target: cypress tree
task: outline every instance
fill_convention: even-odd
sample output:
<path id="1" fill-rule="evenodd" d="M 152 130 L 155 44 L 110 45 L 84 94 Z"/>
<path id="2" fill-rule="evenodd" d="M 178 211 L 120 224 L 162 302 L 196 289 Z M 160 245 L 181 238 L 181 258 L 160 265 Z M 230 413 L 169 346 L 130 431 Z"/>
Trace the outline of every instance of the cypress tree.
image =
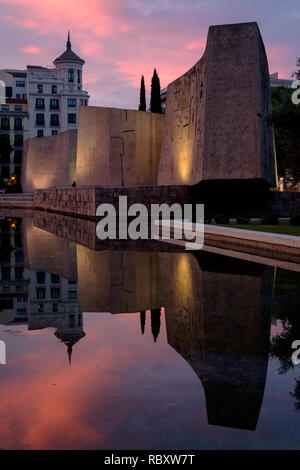
<path id="1" fill-rule="evenodd" d="M 161 99 L 160 92 L 160 80 L 157 73 L 156 69 L 154 69 L 154 71 L 151 83 L 151 96 L 150 111 L 153 113 L 163 114 L 162 113 Z"/>
<path id="2" fill-rule="evenodd" d="M 143 74 L 141 79 L 140 94 L 140 100 L 139 111 L 146 111 L 146 97 L 145 86 L 144 77 Z"/>

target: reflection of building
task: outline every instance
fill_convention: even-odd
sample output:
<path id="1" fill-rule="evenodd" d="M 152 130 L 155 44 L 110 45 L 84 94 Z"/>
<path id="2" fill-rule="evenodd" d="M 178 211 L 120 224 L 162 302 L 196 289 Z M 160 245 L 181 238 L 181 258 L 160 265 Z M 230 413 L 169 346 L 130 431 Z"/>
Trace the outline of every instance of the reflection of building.
<path id="1" fill-rule="evenodd" d="M 63 342 L 67 345 L 69 358 L 71 360 L 72 347 L 76 343 L 84 336 L 82 314 L 79 310 L 78 303 L 78 287 L 77 282 L 70 281 L 57 275 L 43 272 L 30 272 L 29 303 L 29 311 L 28 326 L 29 330 L 34 330 L 52 327 L 56 329 L 55 335 Z"/>
<path id="2" fill-rule="evenodd" d="M 0 78 L 5 84 L 5 92 L 1 98 L 0 94 L 0 136 L 8 141 L 13 149 L 11 153 L 6 155 L 2 155 L 0 165 L 1 171 L 0 176 L 8 180 L 13 174 L 20 175 L 21 169 L 23 146 L 23 141 L 29 137 L 29 119 L 26 88 L 26 71 L 18 70 L 7 70 L 0 70 Z"/>
<path id="3" fill-rule="evenodd" d="M 0 264 L 1 268 L 0 275 L 0 323 L 18 323 L 27 321 L 28 309 L 28 290 L 29 278 L 28 270 L 24 268 L 24 264 L 21 235 L 20 227 L 21 223 L 21 219 L 8 219 L 0 221 L 0 241 L 1 245 L 0 254 Z"/>

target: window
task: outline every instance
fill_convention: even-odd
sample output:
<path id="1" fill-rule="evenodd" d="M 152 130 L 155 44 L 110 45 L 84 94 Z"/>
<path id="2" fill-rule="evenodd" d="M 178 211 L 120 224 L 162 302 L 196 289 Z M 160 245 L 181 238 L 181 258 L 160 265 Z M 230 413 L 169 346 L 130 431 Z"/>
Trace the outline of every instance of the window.
<path id="1" fill-rule="evenodd" d="M 69 98 L 67 101 L 67 106 L 70 107 L 76 107 L 77 101 L 76 99 Z"/>
<path id="2" fill-rule="evenodd" d="M 21 118 L 15 118 L 14 125 L 14 129 L 17 130 L 21 130 L 23 129 L 22 120 Z"/>
<path id="3" fill-rule="evenodd" d="M 3 285 L 3 292 L 10 292 L 10 286 L 5 285 L 4 287 Z"/>
<path id="4" fill-rule="evenodd" d="M 69 290 L 68 293 L 68 299 L 77 299 L 77 291 L 75 290 Z"/>
<path id="5" fill-rule="evenodd" d="M 69 85 L 69 91 L 74 91 L 74 85 Z"/>
<path id="6" fill-rule="evenodd" d="M 81 81 L 81 70 L 77 70 L 77 81 L 80 85 Z"/>
<path id="7" fill-rule="evenodd" d="M 73 69 L 69 69 L 68 72 L 68 81 L 70 82 L 74 82 L 74 71 Z"/>
<path id="8" fill-rule="evenodd" d="M 16 99 L 21 99 L 21 94 L 20 93 L 16 93 Z"/>
<path id="9" fill-rule="evenodd" d="M 14 109 L 16 110 L 14 111 L 22 111 L 22 105 L 15 105 Z"/>
<path id="10" fill-rule="evenodd" d="M 15 233 L 14 236 L 14 241 L 15 247 L 19 247 L 22 248 L 22 241 L 21 234 L 19 233 Z"/>
<path id="11" fill-rule="evenodd" d="M 21 134 L 15 134 L 14 145 L 17 146 L 23 146 L 23 135 Z"/>
<path id="12" fill-rule="evenodd" d="M 26 312 L 26 308 L 18 308 L 17 311 L 18 314 L 25 314 Z"/>
<path id="13" fill-rule="evenodd" d="M 51 288 L 51 298 L 59 298 L 60 293 L 60 289 L 58 288 Z"/>
<path id="14" fill-rule="evenodd" d="M 68 116 L 68 124 L 76 124 L 76 114 L 72 113 L 69 113 Z"/>
<path id="15" fill-rule="evenodd" d="M 36 125 L 40 125 L 38 126 L 44 125 L 44 114 L 36 114 Z"/>
<path id="16" fill-rule="evenodd" d="M 38 131 L 37 129 L 37 137 L 43 137 L 44 135 L 44 131 L 39 129 Z"/>
<path id="17" fill-rule="evenodd" d="M 21 267 L 16 267 L 15 270 L 15 280 L 18 280 L 19 281 L 23 279 L 23 268 Z"/>
<path id="18" fill-rule="evenodd" d="M 58 312 L 58 304 L 57 303 L 53 303 L 52 307 L 52 311 L 54 312 Z"/>
<path id="19" fill-rule="evenodd" d="M 36 291 L 36 295 L 37 299 L 45 299 L 45 288 L 37 288 Z"/>
<path id="20" fill-rule="evenodd" d="M 37 272 L 36 275 L 36 280 L 38 284 L 45 284 L 45 273 L 43 272 Z"/>
<path id="21" fill-rule="evenodd" d="M 45 105 L 44 104 L 44 99 L 42 98 L 37 98 L 36 101 L 36 109 L 44 109 Z"/>
<path id="22" fill-rule="evenodd" d="M 50 102 L 50 109 L 59 109 L 59 100 L 57 99 L 51 99 Z"/>
<path id="23" fill-rule="evenodd" d="M 59 283 L 60 279 L 58 275 L 52 274 L 51 275 L 51 283 Z"/>
<path id="24" fill-rule="evenodd" d="M 25 82 L 23 81 L 16 81 L 16 87 L 20 87 L 24 88 L 25 86 Z"/>
<path id="25" fill-rule="evenodd" d="M 59 126 L 59 115 L 57 114 L 51 114 L 50 123 L 51 126 Z"/>
<path id="26" fill-rule="evenodd" d="M 15 150 L 14 153 L 14 163 L 22 163 L 22 152 L 23 154 L 22 150 Z"/>
<path id="27" fill-rule="evenodd" d="M 1 105 L 1 111 L 9 111 L 9 105 Z"/>
<path id="28" fill-rule="evenodd" d="M 80 106 L 83 106 L 84 104 L 84 100 L 82 99 L 80 99 Z"/>
<path id="29" fill-rule="evenodd" d="M 85 106 L 89 105 L 88 104 L 88 100 L 85 100 Z"/>
<path id="30" fill-rule="evenodd" d="M 15 259 L 16 263 L 22 263 L 24 260 L 22 251 L 17 251 L 15 254 Z"/>
<path id="31" fill-rule="evenodd" d="M 56 85 L 52 85 L 52 94 L 57 94 L 57 86 Z"/>
<path id="32" fill-rule="evenodd" d="M 70 315 L 69 318 L 69 327 L 71 328 L 75 327 L 75 317 L 74 315 Z"/>
<path id="33" fill-rule="evenodd" d="M 10 129 L 10 125 L 9 118 L 5 117 L 3 118 L 1 118 L 1 130 L 8 130 Z"/>
<path id="34" fill-rule="evenodd" d="M 44 311 L 44 305 L 43 304 L 39 304 L 37 308 L 38 308 L 38 312 L 41 313 L 45 312 Z"/>
<path id="35" fill-rule="evenodd" d="M 2 280 L 5 281 L 10 281 L 11 277 L 11 272 L 10 267 L 2 267 Z"/>
<path id="36" fill-rule="evenodd" d="M 22 99 L 26 99 L 27 98 L 26 94 L 22 94 Z"/>
<path id="37" fill-rule="evenodd" d="M 56 130 L 52 130 L 52 135 L 57 135 L 58 131 Z"/>
<path id="38" fill-rule="evenodd" d="M 43 93 L 43 85 L 42 84 L 38 84 L 37 87 L 37 92 L 39 93 Z"/>

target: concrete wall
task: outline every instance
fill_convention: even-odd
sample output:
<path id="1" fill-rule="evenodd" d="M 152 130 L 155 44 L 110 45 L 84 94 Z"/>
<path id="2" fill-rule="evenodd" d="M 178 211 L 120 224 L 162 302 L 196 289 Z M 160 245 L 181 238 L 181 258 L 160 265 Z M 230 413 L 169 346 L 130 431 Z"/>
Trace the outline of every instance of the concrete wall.
<path id="1" fill-rule="evenodd" d="M 171 205 L 174 201 L 183 204 L 186 202 L 190 202 L 188 194 L 188 188 L 181 186 L 136 186 L 134 187 L 119 187 L 115 188 L 87 187 L 42 189 L 34 191 L 34 206 L 39 209 L 48 210 L 71 215 L 72 214 L 92 218 L 96 218 L 96 209 L 100 203 L 108 203 L 113 204 L 118 214 L 119 196 L 127 196 L 128 208 L 131 204 L 138 203 L 144 203 L 149 210 L 152 203 L 160 204 L 165 203 Z"/>
<path id="2" fill-rule="evenodd" d="M 77 130 L 69 130 L 53 136 L 38 138 L 34 138 L 27 140 L 24 144 L 23 160 L 21 181 L 23 192 L 29 192 L 36 189 L 55 187 L 66 187 L 71 186 L 76 177 L 76 161 L 77 139 Z"/>
<path id="3" fill-rule="evenodd" d="M 272 128 L 266 125 L 264 118 L 271 108 L 268 64 L 264 46 L 257 23 L 245 23 L 231 25 L 213 26 L 209 28 L 206 50 L 201 60 L 185 74 L 169 85 L 168 90 L 158 184 L 166 185 L 173 184 L 185 184 L 192 185 L 204 180 L 239 179 L 262 179 L 273 185 L 276 183 Z"/>
<path id="4" fill-rule="evenodd" d="M 163 116 L 161 115 L 130 110 L 125 110 L 109 108 L 89 107 L 81 107 L 79 113 L 78 146 L 76 176 L 77 186 L 83 187 L 90 186 L 123 186 L 152 185 L 157 184 L 162 132 Z"/>

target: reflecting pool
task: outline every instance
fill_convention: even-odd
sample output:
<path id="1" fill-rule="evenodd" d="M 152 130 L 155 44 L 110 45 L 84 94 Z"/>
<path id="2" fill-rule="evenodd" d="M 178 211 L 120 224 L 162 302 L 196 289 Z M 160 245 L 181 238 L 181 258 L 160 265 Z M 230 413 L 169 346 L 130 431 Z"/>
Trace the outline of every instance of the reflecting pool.
<path id="1" fill-rule="evenodd" d="M 292 342 L 300 338 L 300 265 L 285 269 L 273 263 L 263 263 L 206 251 L 188 252 L 167 243 L 100 242 L 96 239 L 94 222 L 42 213 L 3 214 L 0 221 L 0 339 L 6 343 L 6 364 L 0 365 L 0 447 L 6 449 L 300 449 L 300 366 L 292 363 Z"/>

